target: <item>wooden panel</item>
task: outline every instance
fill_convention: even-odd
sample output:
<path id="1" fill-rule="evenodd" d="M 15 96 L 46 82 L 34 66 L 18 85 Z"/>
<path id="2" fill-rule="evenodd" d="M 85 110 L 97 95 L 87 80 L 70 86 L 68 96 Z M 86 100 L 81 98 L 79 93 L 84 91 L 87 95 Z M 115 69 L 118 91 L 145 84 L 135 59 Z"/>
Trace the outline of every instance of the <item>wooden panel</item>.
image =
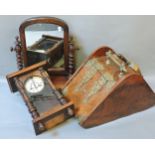
<path id="1" fill-rule="evenodd" d="M 45 125 L 46 129 L 48 129 L 52 128 L 61 123 L 64 122 L 65 118 L 65 115 L 63 114 L 61 114 L 52 119 L 46 122 Z"/>
<path id="2" fill-rule="evenodd" d="M 51 80 L 53 84 L 54 84 L 57 89 L 62 89 L 67 81 L 68 81 L 68 76 L 51 76 Z"/>
<path id="3" fill-rule="evenodd" d="M 80 122 L 83 127 L 87 128 L 102 124 L 134 113 L 144 110 L 151 107 L 155 105 L 155 95 L 147 84 L 142 77 L 135 75 L 131 76 L 130 76 L 126 79 L 110 94 L 109 95 L 95 110 L 86 118 L 81 122 Z"/>
<path id="4" fill-rule="evenodd" d="M 34 125 L 35 124 L 39 124 L 37 123 L 42 122 L 45 126 L 46 129 L 49 129 L 63 122 L 67 119 L 68 119 L 74 115 L 74 107 L 73 103 L 69 102 L 70 103 L 67 103 L 63 105 L 59 105 L 54 107 L 55 108 L 50 109 L 47 111 L 41 114 L 40 117 L 37 118 L 33 120 Z M 36 127 L 35 130 L 37 130 Z"/>

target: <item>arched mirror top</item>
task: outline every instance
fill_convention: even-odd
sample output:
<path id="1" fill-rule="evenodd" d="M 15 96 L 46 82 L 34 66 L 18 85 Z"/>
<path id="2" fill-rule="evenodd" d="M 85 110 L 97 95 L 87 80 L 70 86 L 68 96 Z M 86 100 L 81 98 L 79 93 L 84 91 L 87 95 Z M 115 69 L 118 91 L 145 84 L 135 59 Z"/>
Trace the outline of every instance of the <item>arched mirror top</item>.
<path id="1" fill-rule="evenodd" d="M 58 68 L 62 68 L 67 71 L 68 61 L 68 54 L 69 46 L 68 48 L 69 36 L 69 32 L 67 24 L 64 21 L 57 18 L 49 17 L 37 17 L 35 18 L 31 18 L 25 21 L 21 24 L 19 29 L 20 33 L 20 37 L 22 46 L 23 55 L 24 67 L 29 66 L 40 61 L 46 60 L 50 57 L 51 58 L 53 57 L 52 65 Z M 44 57 L 39 55 L 44 54 Z M 54 51 L 53 53 L 50 51 Z M 60 61 L 56 60 L 61 60 L 61 63 Z"/>

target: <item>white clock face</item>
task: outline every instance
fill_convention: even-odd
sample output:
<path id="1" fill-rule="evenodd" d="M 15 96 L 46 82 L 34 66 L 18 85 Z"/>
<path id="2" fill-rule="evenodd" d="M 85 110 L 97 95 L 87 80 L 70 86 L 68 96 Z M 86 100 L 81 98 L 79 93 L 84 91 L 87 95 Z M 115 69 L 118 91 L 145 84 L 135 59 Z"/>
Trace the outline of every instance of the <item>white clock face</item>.
<path id="1" fill-rule="evenodd" d="M 43 79 L 41 77 L 37 76 L 34 76 L 30 77 L 30 78 L 26 80 L 25 84 L 25 88 L 27 92 L 35 94 L 35 93 L 39 93 L 40 92 L 44 89 L 45 85 Z"/>

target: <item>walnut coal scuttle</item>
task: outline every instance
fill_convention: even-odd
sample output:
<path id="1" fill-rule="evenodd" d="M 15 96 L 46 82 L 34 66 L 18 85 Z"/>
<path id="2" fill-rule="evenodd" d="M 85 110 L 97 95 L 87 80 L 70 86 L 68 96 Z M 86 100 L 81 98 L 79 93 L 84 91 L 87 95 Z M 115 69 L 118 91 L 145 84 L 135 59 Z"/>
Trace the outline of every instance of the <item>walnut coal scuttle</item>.
<path id="1" fill-rule="evenodd" d="M 81 66 L 66 84 L 62 91 L 65 98 L 74 103 L 75 109 L 75 114 L 78 119 L 80 123 L 84 128 L 88 128 L 96 126 L 119 118 L 144 110 L 150 107 L 155 105 L 155 95 L 144 79 L 141 74 L 138 66 L 128 60 L 123 56 L 118 54 L 108 47 L 102 47 L 95 51 Z"/>
<path id="2" fill-rule="evenodd" d="M 7 79 L 12 92 L 19 91 L 23 97 L 33 118 L 33 123 L 37 135 L 48 129 L 64 121 L 69 118 L 74 116 L 78 118 L 81 126 L 85 128 L 89 128 L 135 113 L 146 109 L 155 105 L 155 95 L 142 76 L 138 67 L 138 66 L 131 62 L 121 55 L 117 54 L 114 50 L 108 47 L 101 47 L 88 57 L 74 74 L 67 82 L 63 88 L 59 89 L 54 81 L 49 78 L 48 69 L 48 64 L 43 62 L 34 65 L 14 73 L 8 75 Z"/>

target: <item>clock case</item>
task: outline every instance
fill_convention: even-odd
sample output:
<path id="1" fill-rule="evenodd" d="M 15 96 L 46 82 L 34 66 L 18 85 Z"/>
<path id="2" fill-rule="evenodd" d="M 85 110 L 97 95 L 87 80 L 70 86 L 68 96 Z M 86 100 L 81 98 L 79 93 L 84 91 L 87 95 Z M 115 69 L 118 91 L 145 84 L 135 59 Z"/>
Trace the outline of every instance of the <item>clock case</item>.
<path id="1" fill-rule="evenodd" d="M 19 91 L 23 98 L 33 119 L 33 123 L 36 135 L 37 135 L 59 124 L 63 122 L 74 115 L 74 107 L 73 103 L 66 100 L 59 90 L 60 88 L 60 83 L 51 80 L 47 71 L 46 71 L 49 66 L 48 67 L 48 63 L 44 61 L 39 63 L 23 69 L 14 73 L 7 75 L 7 79 L 11 90 L 14 93 L 18 91 Z M 27 92 L 24 86 L 25 82 L 30 78 L 34 76 L 37 76 L 42 78 L 44 82 L 45 86 L 45 87 L 41 93 L 37 94 L 32 94 Z"/>
<path id="2" fill-rule="evenodd" d="M 102 47 L 97 50 L 91 55 L 87 59 L 69 80 L 62 91 L 64 96 L 70 101 L 74 103 L 75 109 L 75 114 L 78 119 L 80 123 L 84 128 L 88 128 L 112 121 L 119 118 L 141 111 L 155 105 L 155 95 L 154 93 L 144 79 L 137 66 L 130 62 L 124 57 L 118 54 L 112 49 L 108 47 Z"/>

